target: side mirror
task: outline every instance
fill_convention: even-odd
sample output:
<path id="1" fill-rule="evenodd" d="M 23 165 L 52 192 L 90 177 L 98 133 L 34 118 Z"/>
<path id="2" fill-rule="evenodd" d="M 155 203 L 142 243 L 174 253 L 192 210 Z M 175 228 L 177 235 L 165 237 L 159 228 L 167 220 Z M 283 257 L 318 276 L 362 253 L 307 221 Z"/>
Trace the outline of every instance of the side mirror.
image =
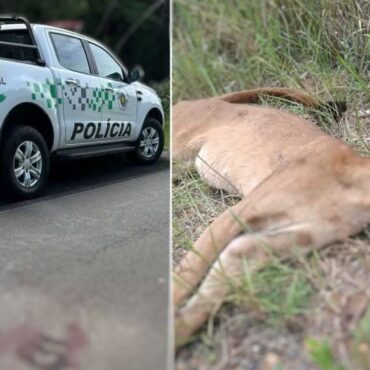
<path id="1" fill-rule="evenodd" d="M 132 83 L 136 81 L 140 80 L 144 77 L 144 73 L 143 69 L 139 66 L 135 66 L 130 72 L 129 75 L 129 82 Z"/>
<path id="2" fill-rule="evenodd" d="M 119 81 L 123 81 L 123 78 L 121 74 L 117 72 L 115 72 L 107 76 L 105 77 L 107 77 L 114 80 Z"/>

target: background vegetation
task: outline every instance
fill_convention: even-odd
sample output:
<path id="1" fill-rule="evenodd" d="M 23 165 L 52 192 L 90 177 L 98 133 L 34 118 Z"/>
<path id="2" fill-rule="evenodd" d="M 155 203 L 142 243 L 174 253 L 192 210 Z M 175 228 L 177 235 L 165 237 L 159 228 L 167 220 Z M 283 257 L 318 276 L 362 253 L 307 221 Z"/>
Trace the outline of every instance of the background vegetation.
<path id="1" fill-rule="evenodd" d="M 210 0 L 200 2 L 193 0 L 176 0 L 174 10 L 174 94 L 175 100 L 213 95 L 258 86 L 273 85 L 297 87 L 303 88 L 321 97 L 331 95 L 349 97 L 355 92 L 363 92 L 368 94 L 368 77 L 370 61 L 369 34 L 370 3 L 364 0 L 323 0 L 313 1 L 291 0 L 232 0 L 228 1 Z"/>
<path id="2" fill-rule="evenodd" d="M 302 89 L 325 101 L 337 100 L 347 102 L 348 110 L 339 121 L 331 114 L 310 111 L 297 104 L 289 104 L 276 99 L 267 99 L 262 103 L 290 110 L 316 123 L 330 134 L 340 138 L 356 148 L 361 155 L 370 157 L 370 79 L 370 2 L 363 0 L 228 0 L 174 0 L 173 91 L 173 102 L 211 96 L 261 86 L 282 86 Z M 246 267 L 242 285 L 230 291 L 229 302 L 218 315 L 210 319 L 207 325 L 195 340 L 179 353 L 177 359 L 177 370 L 197 369 L 228 370 L 232 369 L 339 370 L 370 369 L 370 330 L 369 321 L 370 273 L 369 230 L 343 243 L 339 243 L 308 258 L 288 262 L 274 261 L 261 271 L 251 275 Z M 174 168 L 173 205 L 174 257 L 175 264 L 208 224 L 227 207 L 239 200 L 238 195 L 214 191 L 195 173 L 183 168 L 178 163 Z"/>

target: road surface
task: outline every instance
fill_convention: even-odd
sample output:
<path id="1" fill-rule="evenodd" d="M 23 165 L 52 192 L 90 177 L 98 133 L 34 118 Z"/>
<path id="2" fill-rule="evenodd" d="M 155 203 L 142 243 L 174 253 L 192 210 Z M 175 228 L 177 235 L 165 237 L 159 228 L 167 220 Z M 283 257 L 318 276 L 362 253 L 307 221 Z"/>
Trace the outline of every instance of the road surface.
<path id="1" fill-rule="evenodd" d="M 46 195 L 35 200 L 15 203 L 0 199 L 0 369 L 24 370 L 33 369 L 61 370 L 68 369 L 109 370 L 165 370 L 167 364 L 168 326 L 169 234 L 169 182 L 168 159 L 161 159 L 156 165 L 148 167 L 130 166 L 119 156 L 72 162 L 53 162 L 50 184 Z"/>

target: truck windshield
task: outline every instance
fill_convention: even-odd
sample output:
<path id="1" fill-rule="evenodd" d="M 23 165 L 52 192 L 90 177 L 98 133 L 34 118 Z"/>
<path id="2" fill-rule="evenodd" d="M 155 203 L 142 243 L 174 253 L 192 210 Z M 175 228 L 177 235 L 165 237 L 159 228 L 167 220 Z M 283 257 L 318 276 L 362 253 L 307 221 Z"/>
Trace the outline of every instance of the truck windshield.
<path id="1" fill-rule="evenodd" d="M 15 60 L 26 62 L 35 62 L 37 58 L 36 50 L 32 49 L 28 49 L 20 47 L 14 46 L 6 46 L 0 43 L 0 58 L 10 59 Z M 28 32 L 26 29 L 0 29 L 0 41 L 19 44 L 28 45 L 32 45 L 32 41 Z"/>

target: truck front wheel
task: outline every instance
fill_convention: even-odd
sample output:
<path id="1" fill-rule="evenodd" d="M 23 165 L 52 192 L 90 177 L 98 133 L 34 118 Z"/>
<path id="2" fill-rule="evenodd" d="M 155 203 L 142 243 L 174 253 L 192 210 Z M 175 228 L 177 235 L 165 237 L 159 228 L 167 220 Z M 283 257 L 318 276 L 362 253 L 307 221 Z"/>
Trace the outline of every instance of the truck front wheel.
<path id="1" fill-rule="evenodd" d="M 2 157 L 2 181 L 6 191 L 14 198 L 31 198 L 37 196 L 44 188 L 47 182 L 49 171 L 49 158 L 48 149 L 44 138 L 37 130 L 29 126 L 16 125 L 12 127 L 4 142 Z"/>
<path id="2" fill-rule="evenodd" d="M 161 125 L 156 119 L 152 118 L 147 118 L 144 123 L 142 130 L 139 137 L 135 151 L 129 153 L 130 157 L 136 162 L 140 164 L 152 164 L 158 160 L 163 150 L 164 144 L 164 136 L 163 129 Z"/>

